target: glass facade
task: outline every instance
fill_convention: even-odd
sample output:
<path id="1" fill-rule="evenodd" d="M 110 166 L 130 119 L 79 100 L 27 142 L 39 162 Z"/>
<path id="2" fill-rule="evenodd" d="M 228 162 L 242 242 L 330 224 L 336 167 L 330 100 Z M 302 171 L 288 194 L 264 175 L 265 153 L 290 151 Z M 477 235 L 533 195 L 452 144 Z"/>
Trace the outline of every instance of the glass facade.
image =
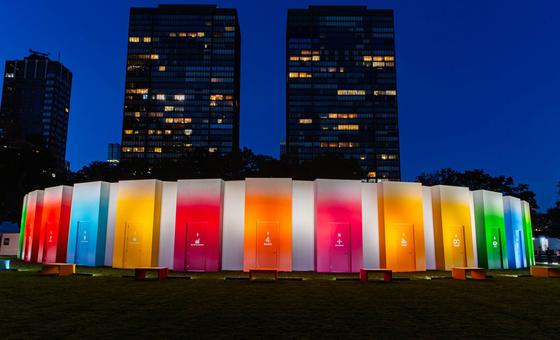
<path id="1" fill-rule="evenodd" d="M 60 168 L 65 166 L 65 158 L 72 80 L 72 73 L 60 62 L 49 59 L 45 53 L 33 52 L 22 60 L 10 60 L 5 63 L 4 83 L 2 95 L 2 103 L 0 111 L 0 139 L 11 141 L 24 140 L 47 150 L 53 157 Z"/>
<path id="2" fill-rule="evenodd" d="M 400 152 L 399 145 L 394 26 L 393 12 L 389 10 L 371 10 L 361 6 L 311 6 L 307 9 L 289 10 L 288 16 L 286 48 L 287 78 L 287 97 L 286 152 L 291 160 L 301 162 L 312 159 L 322 154 L 341 154 L 346 158 L 357 159 L 369 180 L 400 180 Z"/>
<path id="3" fill-rule="evenodd" d="M 236 9 L 221 9 L 208 5 L 161 5 L 156 8 L 132 8 L 130 14 L 124 115 L 122 141 L 122 160 L 139 159 L 151 160 L 162 159 L 177 159 L 196 149 L 214 153 L 227 154 L 238 150 L 239 144 L 240 45 L 240 33 Z"/>

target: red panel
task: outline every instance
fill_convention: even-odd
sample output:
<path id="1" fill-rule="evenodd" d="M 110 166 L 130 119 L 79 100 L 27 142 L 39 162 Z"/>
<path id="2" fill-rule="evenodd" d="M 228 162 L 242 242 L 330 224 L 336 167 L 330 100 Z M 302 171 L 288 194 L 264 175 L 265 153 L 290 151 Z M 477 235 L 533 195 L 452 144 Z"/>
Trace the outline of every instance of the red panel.
<path id="1" fill-rule="evenodd" d="M 50 263 L 55 262 L 66 262 L 68 237 L 69 222 L 71 209 L 72 187 L 66 186 L 59 186 L 45 189 L 43 204 L 43 209 L 38 257 L 38 262 Z"/>
<path id="2" fill-rule="evenodd" d="M 219 271 L 221 266 L 221 225 L 223 182 L 219 180 L 180 180 L 177 185 L 177 203 L 173 270 L 178 271 L 208 271 L 212 272 Z"/>
<path id="3" fill-rule="evenodd" d="M 315 180 L 316 235 L 316 267 L 318 272 L 358 272 L 363 265 L 361 186 L 359 181 L 335 180 Z"/>
<path id="4" fill-rule="evenodd" d="M 43 208 L 43 190 L 37 190 L 29 193 L 28 200 L 26 224 L 25 228 L 24 245 L 23 260 L 29 262 L 38 262 L 38 254 L 40 241 L 42 212 Z"/>

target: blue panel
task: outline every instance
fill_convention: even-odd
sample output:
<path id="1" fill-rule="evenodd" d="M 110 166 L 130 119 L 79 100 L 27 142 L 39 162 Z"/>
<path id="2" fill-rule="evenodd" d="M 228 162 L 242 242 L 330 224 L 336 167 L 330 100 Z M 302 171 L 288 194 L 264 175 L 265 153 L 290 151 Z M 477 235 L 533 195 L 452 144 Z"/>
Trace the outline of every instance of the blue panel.
<path id="1" fill-rule="evenodd" d="M 505 222 L 506 238 L 508 257 L 508 268 L 527 268 L 527 263 L 525 255 L 525 250 L 526 242 L 524 239 L 521 202 L 518 198 L 506 196 L 504 199 L 504 212 Z"/>
<path id="2" fill-rule="evenodd" d="M 74 193 L 72 199 L 72 209 L 70 221 L 68 244 L 68 251 L 67 262 L 87 266 L 102 266 L 104 263 L 108 208 L 109 188 L 109 183 L 103 182 L 92 182 L 90 183 L 82 183 L 74 185 Z"/>

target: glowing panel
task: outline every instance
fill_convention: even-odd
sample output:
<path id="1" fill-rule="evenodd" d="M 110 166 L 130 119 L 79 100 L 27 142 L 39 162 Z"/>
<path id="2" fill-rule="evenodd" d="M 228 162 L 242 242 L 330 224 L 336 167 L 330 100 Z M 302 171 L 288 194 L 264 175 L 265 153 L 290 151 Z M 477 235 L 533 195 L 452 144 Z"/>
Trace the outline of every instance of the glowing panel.
<path id="1" fill-rule="evenodd" d="M 68 243 L 67 262 L 85 266 L 103 266 L 104 264 L 108 209 L 109 205 L 109 182 L 99 182 L 80 183 L 74 185 L 72 196 L 72 205 L 69 228 L 68 239 Z"/>
<path id="2" fill-rule="evenodd" d="M 534 249 L 532 229 L 530 209 L 529 203 L 525 201 L 521 201 L 522 209 L 522 215 L 523 225 L 525 244 L 526 245 L 525 249 L 525 253 L 526 263 L 529 266 L 535 266 Z"/>
<path id="3" fill-rule="evenodd" d="M 525 245 L 523 224 L 521 200 L 517 198 L 509 196 L 503 197 L 504 211 L 504 217 L 508 258 L 508 268 L 512 269 L 515 268 L 523 268 L 527 267 L 527 263 L 525 255 Z"/>
<path id="4" fill-rule="evenodd" d="M 418 271 L 426 271 L 422 198 L 422 186 L 418 183 L 388 182 L 378 183 L 378 203 L 380 250 L 380 266 L 397 272 Z"/>
<path id="5" fill-rule="evenodd" d="M 23 256 L 23 260 L 29 262 L 37 262 L 38 260 L 39 247 L 41 231 L 41 223 L 43 204 L 43 197 L 44 193 L 43 190 L 37 190 L 28 194 L 27 205 L 27 213 L 25 225 L 25 231 Z"/>
<path id="6" fill-rule="evenodd" d="M 118 268 L 152 267 L 157 266 L 158 260 L 162 182 L 157 180 L 119 181 L 115 226 L 113 267 Z"/>
<path id="7" fill-rule="evenodd" d="M 362 193 L 362 224 L 363 256 L 363 265 L 367 268 L 380 268 L 379 247 L 379 235 L 377 195 L 377 184 L 373 183 L 361 183 Z"/>
<path id="8" fill-rule="evenodd" d="M 17 257 L 20 259 L 24 258 L 23 257 L 23 244 L 25 232 L 25 228 L 27 213 L 27 199 L 28 195 L 25 195 L 23 201 L 22 213 L 20 226 L 20 230 L 18 248 L 18 253 Z"/>
<path id="9" fill-rule="evenodd" d="M 450 270 L 454 267 L 474 266 L 474 261 L 470 204 L 470 193 L 468 188 L 451 186 L 438 185 L 431 188 L 433 218 L 436 267 L 439 270 Z"/>
<path id="10" fill-rule="evenodd" d="M 58 186 L 56 187 L 46 188 L 44 191 L 42 216 L 41 221 L 41 231 L 38 255 L 38 262 L 48 263 L 61 262 L 65 262 L 67 257 L 68 233 L 71 209 L 72 193 L 72 187 L 68 186 Z"/>
<path id="11" fill-rule="evenodd" d="M 292 269 L 295 271 L 315 271 L 315 253 L 314 249 L 315 245 L 314 204 L 314 184 L 310 181 L 293 181 L 292 196 Z"/>
<path id="12" fill-rule="evenodd" d="M 162 187 L 161 212 L 160 233 L 159 249 L 158 262 L 158 266 L 162 267 L 173 268 L 173 263 L 175 239 L 175 225 L 177 193 L 177 182 L 163 182 Z"/>
<path id="13" fill-rule="evenodd" d="M 223 227 L 222 236 L 223 240 L 222 247 L 222 270 L 243 270 L 244 238 L 245 185 L 245 181 L 229 181 L 225 182 L 224 191 L 223 222 Z"/>
<path id="14" fill-rule="evenodd" d="M 283 271 L 292 271 L 292 180 L 280 178 L 250 178 L 245 180 L 245 212 L 244 261 L 243 270 L 247 271 L 252 268 L 273 268 Z"/>
<path id="15" fill-rule="evenodd" d="M 316 222 L 315 226 L 316 236 L 316 263 L 318 272 L 358 272 L 363 265 L 361 186 L 360 181 L 317 179 L 315 183 L 315 208 Z"/>
<path id="16" fill-rule="evenodd" d="M 473 191 L 475 213 L 475 217 L 477 240 L 478 265 L 490 269 L 508 269 L 506 240 L 504 220 L 504 214 L 502 194 L 484 190 Z"/>
<path id="17" fill-rule="evenodd" d="M 105 266 L 112 266 L 113 262 L 115 232 L 116 215 L 118 195 L 118 183 L 111 183 L 109 188 L 109 204 L 107 221 L 107 225 L 105 254 L 105 258 L 104 262 Z"/>
<path id="18" fill-rule="evenodd" d="M 220 270 L 221 260 L 222 203 L 223 197 L 223 181 L 219 179 L 207 179 L 203 180 L 179 180 L 177 186 L 177 203 L 175 233 L 174 261 L 173 270 L 178 271 L 188 271 L 215 272 Z"/>

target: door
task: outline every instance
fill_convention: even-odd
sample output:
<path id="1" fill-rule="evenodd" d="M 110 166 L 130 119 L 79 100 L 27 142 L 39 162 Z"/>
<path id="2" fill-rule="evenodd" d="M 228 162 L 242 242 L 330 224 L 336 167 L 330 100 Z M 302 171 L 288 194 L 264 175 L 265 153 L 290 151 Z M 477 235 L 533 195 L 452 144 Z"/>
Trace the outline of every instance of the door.
<path id="1" fill-rule="evenodd" d="M 126 222 L 125 227 L 125 242 L 124 246 L 123 263 L 123 267 L 128 268 L 137 267 L 142 265 L 142 258 L 141 227 L 141 223 L 130 222 Z"/>
<path id="2" fill-rule="evenodd" d="M 51 263 L 56 262 L 56 255 L 57 247 L 56 242 L 57 234 L 55 228 L 55 224 L 53 223 L 47 222 L 45 226 L 45 236 L 43 250 L 43 263 Z"/>
<path id="3" fill-rule="evenodd" d="M 416 267 L 414 235 L 414 224 L 394 224 L 390 226 L 387 237 L 387 267 L 396 271 L 415 271 Z"/>
<path id="4" fill-rule="evenodd" d="M 76 245 L 75 264 L 89 265 L 89 258 L 93 249 L 89 248 L 91 244 L 90 239 L 92 236 L 89 229 L 91 223 L 87 221 L 77 221 L 77 236 Z"/>
<path id="5" fill-rule="evenodd" d="M 257 222 L 256 251 L 257 260 L 256 262 L 257 268 L 277 268 L 277 261 L 279 241 L 279 222 Z"/>
<path id="6" fill-rule="evenodd" d="M 330 223 L 330 257 L 330 272 L 351 272 L 351 248 L 350 227 L 350 223 Z"/>
<path id="7" fill-rule="evenodd" d="M 497 227 L 490 227 L 490 233 L 488 243 L 488 265 L 489 269 L 500 269 L 504 268 L 502 258 L 501 230 Z"/>
<path id="8" fill-rule="evenodd" d="M 521 230 L 518 229 L 515 233 L 514 236 L 514 242 L 515 262 L 516 268 L 520 268 L 523 267 L 523 252 Z"/>
<path id="9" fill-rule="evenodd" d="M 207 222 L 189 222 L 186 227 L 187 233 L 186 232 L 185 263 L 185 271 L 206 271 L 206 264 L 208 245 L 207 231 L 208 229 Z"/>
<path id="10" fill-rule="evenodd" d="M 464 267 L 467 265 L 466 256 L 465 237 L 464 226 L 459 226 L 455 227 L 452 227 L 451 233 L 452 237 L 451 244 L 451 251 L 452 267 Z"/>

